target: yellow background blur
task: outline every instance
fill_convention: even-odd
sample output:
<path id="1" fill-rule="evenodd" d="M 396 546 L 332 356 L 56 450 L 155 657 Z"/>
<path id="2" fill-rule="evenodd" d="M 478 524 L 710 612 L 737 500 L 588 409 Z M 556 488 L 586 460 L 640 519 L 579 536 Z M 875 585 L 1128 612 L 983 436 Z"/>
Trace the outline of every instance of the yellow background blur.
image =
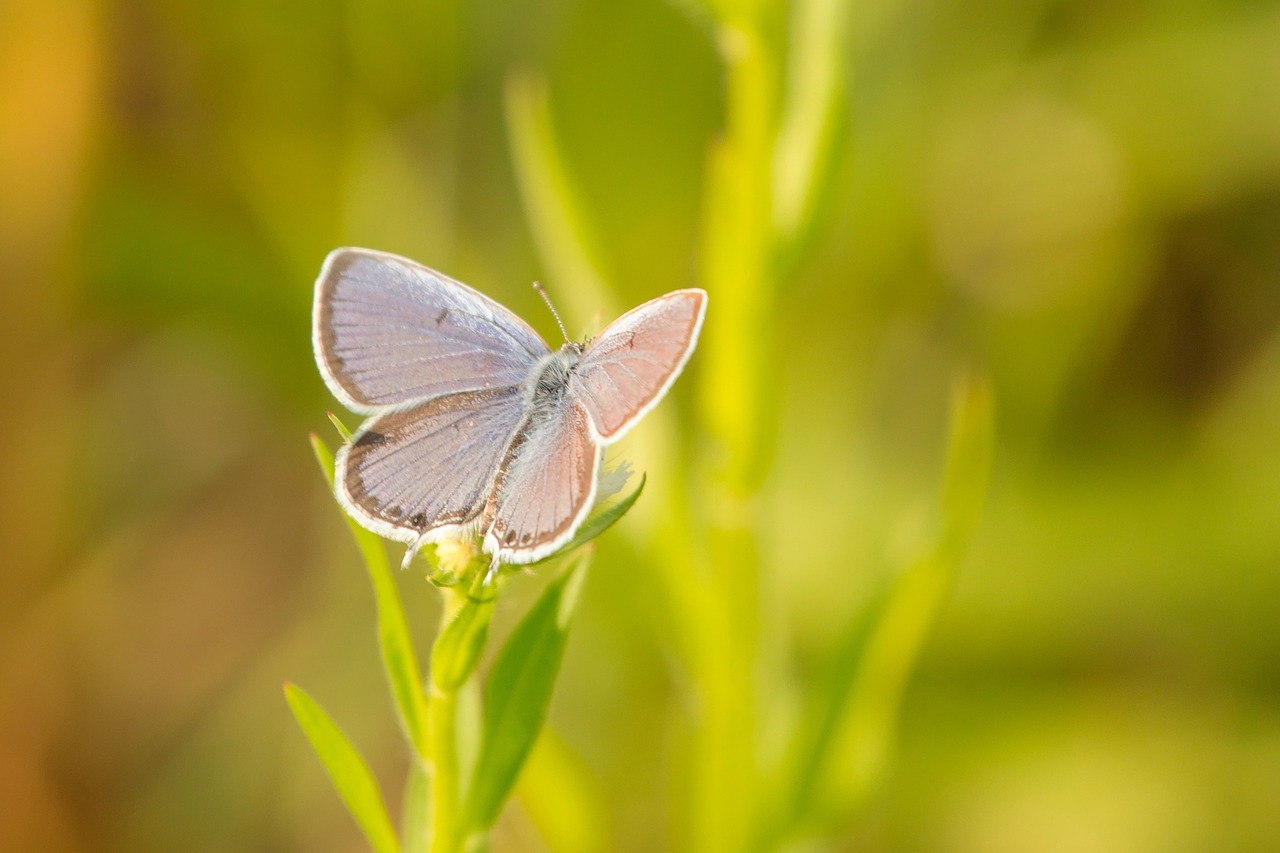
<path id="1" fill-rule="evenodd" d="M 411 256 L 488 292 L 555 338 L 528 282 L 541 277 L 576 331 L 598 321 L 539 264 L 513 169 L 502 105 L 512 75 L 545 75 L 556 135 L 605 259 L 614 308 L 699 282 L 696 260 L 706 153 L 725 109 L 714 43 L 682 7 L 657 0 L 555 0 L 551 2 L 20 0 L 0 5 L 0 384 L 7 428 L 0 455 L 0 842 L 2 850 L 356 850 L 363 843 L 290 717 L 278 687 L 285 678 L 307 685 L 359 743 L 395 802 L 406 758 L 381 681 L 366 577 L 307 447 L 308 430 L 334 438 L 309 343 L 311 285 L 327 250 L 361 244 Z M 918 852 L 1280 850 L 1280 5 L 1262 0 L 935 0 L 874 0 L 850 6 L 839 153 L 811 253 L 783 280 L 772 328 L 780 358 L 759 377 L 777 414 L 762 502 L 766 614 L 792 642 L 776 652 L 801 685 L 808 665 L 915 540 L 941 464 L 948 385 L 961 369 L 990 373 L 998 409 L 997 455 L 987 513 L 905 701 L 896 763 L 871 803 L 833 841 L 834 848 Z M 551 722 L 598 793 L 614 847 L 649 851 L 670 837 L 671 720 L 682 702 L 641 551 L 644 505 L 668 499 L 655 481 L 637 511 L 601 541 L 552 707 Z M 402 590 L 420 639 L 429 636 L 437 604 L 421 576 L 403 576 Z M 543 849 L 516 806 L 494 836 L 497 850 Z M 497 617 L 508 628 L 538 584 L 518 578 Z M 690 374 L 663 407 L 691 421 Z M 654 462 L 642 428 L 628 455 L 641 470 Z"/>

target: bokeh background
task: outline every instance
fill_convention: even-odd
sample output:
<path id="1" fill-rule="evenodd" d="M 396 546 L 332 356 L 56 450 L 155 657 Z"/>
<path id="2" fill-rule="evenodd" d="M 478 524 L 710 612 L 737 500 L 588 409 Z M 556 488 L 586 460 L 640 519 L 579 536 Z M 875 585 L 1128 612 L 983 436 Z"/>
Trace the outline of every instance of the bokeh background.
<path id="1" fill-rule="evenodd" d="M 0 368 L 7 427 L 0 455 L 0 842 L 4 850 L 357 850 L 364 844 L 288 713 L 279 684 L 294 679 L 319 698 L 362 748 L 394 802 L 408 761 L 381 681 L 367 578 L 307 446 L 309 430 L 335 440 L 309 344 L 311 284 L 328 249 L 356 244 L 407 254 L 491 293 L 554 340 L 554 327 L 527 285 L 543 279 L 574 330 L 673 287 L 699 285 L 707 154 L 724 121 L 724 71 L 703 9 L 655 0 L 555 0 L 551 2 L 22 0 L 0 4 Z M 780 274 L 767 325 L 774 356 L 752 381 L 767 384 L 769 451 L 755 509 L 770 633 L 760 691 L 805 695 L 808 668 L 910 550 L 938 486 L 952 378 L 974 369 L 991 377 L 999 426 L 988 507 L 904 698 L 892 761 L 869 800 L 805 849 L 916 851 L 1278 851 L 1280 846 L 1280 5 L 1266 0 L 875 0 L 850 4 L 838 38 L 839 125 L 812 240 Z M 681 837 L 680 720 L 698 711 L 673 660 L 651 565 L 664 554 L 651 517 L 677 498 L 655 477 L 635 513 L 601 540 L 550 715 L 560 758 L 584 785 L 567 804 L 611 850 L 665 849 Z M 597 245 L 603 289 L 588 293 L 551 277 L 512 147 L 510 98 L 526 84 L 544 93 L 553 136 Z M 697 357 L 661 416 L 696 450 Z M 494 838 L 498 850 L 546 850 L 530 804 L 514 805 Z M 401 589 L 419 638 L 431 636 L 438 604 L 422 576 L 405 574 Z M 673 464 L 648 423 L 619 450 L 651 473 Z M 496 619 L 508 630 L 544 579 L 516 579 Z"/>

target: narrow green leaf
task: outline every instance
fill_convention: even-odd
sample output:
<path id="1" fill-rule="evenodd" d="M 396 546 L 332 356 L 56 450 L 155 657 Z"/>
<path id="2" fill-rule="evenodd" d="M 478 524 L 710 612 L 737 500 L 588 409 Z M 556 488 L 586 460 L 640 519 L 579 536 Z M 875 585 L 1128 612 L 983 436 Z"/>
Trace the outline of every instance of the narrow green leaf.
<path id="1" fill-rule="evenodd" d="M 432 681 L 439 690 L 450 692 L 456 691 L 475 670 L 484 649 L 495 599 L 479 600 L 466 597 L 437 639 L 432 649 L 431 664 Z"/>
<path id="2" fill-rule="evenodd" d="M 411 765 L 403 796 L 401 837 L 404 853 L 429 853 L 430 845 L 431 816 L 429 806 L 430 792 L 429 788 L 430 780 L 426 769 L 422 762 L 414 760 Z"/>
<path id="3" fill-rule="evenodd" d="M 824 676 L 810 695 L 813 700 L 807 709 L 807 717 L 800 729 L 797 746 L 787 774 L 786 798 L 776 831 L 784 835 L 794 826 L 808 818 L 815 809 L 814 791 L 825 776 L 831 745 L 849 713 L 850 696 L 866 651 L 867 643 L 882 615 L 892 587 L 887 586 L 876 594 L 869 605 L 850 625 L 828 664 Z M 776 837 L 767 846 L 779 846 Z"/>
<path id="4" fill-rule="evenodd" d="M 824 685 L 817 693 L 801 735 L 790 775 L 791 789 L 780 827 L 783 835 L 798 824 L 841 817 L 841 813 L 862 804 L 883 771 L 893 740 L 900 703 L 908 680 L 931 629 L 941 611 L 981 509 L 987 485 L 993 441 L 991 393 L 984 381 L 965 380 L 958 384 L 954 399 L 951 433 L 936 536 L 919 558 L 908 564 L 874 600 L 862 617 L 856 620 L 835 653 Z"/>
<path id="5" fill-rule="evenodd" d="M 611 836 L 608 825 L 608 811 L 602 788 L 581 760 L 548 725 L 542 730 L 519 778 L 516 789 L 523 810 L 549 848 L 562 853 L 585 853 L 609 849 Z"/>
<path id="6" fill-rule="evenodd" d="M 610 528 L 626 514 L 640 497 L 646 482 L 646 477 L 642 474 L 641 479 L 636 488 L 625 497 L 593 513 L 581 526 L 570 542 L 553 554 L 535 563 L 534 565 L 556 559 L 593 540 Z"/>
<path id="7" fill-rule="evenodd" d="M 309 439 L 315 456 L 330 487 L 333 488 L 334 478 L 334 454 L 317 434 L 311 432 Z"/>
<path id="8" fill-rule="evenodd" d="M 669 0 L 670 5 L 687 16 L 691 23 L 714 38 L 718 28 L 718 19 L 724 17 L 720 7 L 724 4 L 710 0 Z"/>
<path id="9" fill-rule="evenodd" d="M 327 417 L 339 433 L 344 442 L 351 440 L 352 433 L 338 417 L 334 412 L 328 412 Z"/>
<path id="10" fill-rule="evenodd" d="M 375 851 L 379 853 L 397 853 L 400 849 L 395 832 L 376 782 L 363 758 L 325 711 L 305 691 L 293 684 L 285 684 L 284 689 L 287 702 L 313 749 L 322 762 L 336 790 Z"/>
<path id="11" fill-rule="evenodd" d="M 773 223 L 782 257 L 793 264 L 812 231 L 815 217 L 830 190 L 839 183 L 830 178 L 845 125 L 841 115 L 844 105 L 844 70 L 846 65 L 849 0 L 799 0 L 791 6 L 790 46 L 787 52 L 788 69 L 780 123 L 773 153 Z"/>
<path id="12" fill-rule="evenodd" d="M 510 792 L 542 726 L 565 647 L 571 619 L 588 566 L 588 554 L 580 552 L 561 575 L 552 581 L 499 653 L 490 674 L 485 697 L 482 746 L 464 812 L 467 833 L 482 832 L 492 826 Z"/>
<path id="13" fill-rule="evenodd" d="M 942 537 L 950 548 L 963 549 L 982 512 L 988 487 L 994 439 L 992 390 L 985 378 L 968 376 L 958 380 L 953 391 L 953 410 L 942 502 Z"/>
<path id="14" fill-rule="evenodd" d="M 506 120 L 510 150 L 522 201 L 541 261 L 557 286 L 554 292 L 568 304 L 566 316 L 589 317 L 598 311 L 611 309 L 603 256 L 580 192 L 560 151 L 552 119 L 545 81 L 534 76 L 512 76 L 506 87 Z"/>
<path id="15" fill-rule="evenodd" d="M 391 690 L 400 723 L 407 737 L 419 756 L 427 755 L 427 713 L 419 666 L 396 584 L 381 539 L 344 514 L 363 558 L 374 592 L 377 614 L 379 643 L 384 670 Z M 312 434 L 310 443 L 331 487 L 333 483 L 333 454 L 320 438 Z"/>
<path id="16" fill-rule="evenodd" d="M 740 28 L 759 18 L 763 8 L 777 0 L 670 0 L 674 6 L 688 14 L 693 23 L 710 28 L 722 38 L 724 30 L 731 28 Z"/>

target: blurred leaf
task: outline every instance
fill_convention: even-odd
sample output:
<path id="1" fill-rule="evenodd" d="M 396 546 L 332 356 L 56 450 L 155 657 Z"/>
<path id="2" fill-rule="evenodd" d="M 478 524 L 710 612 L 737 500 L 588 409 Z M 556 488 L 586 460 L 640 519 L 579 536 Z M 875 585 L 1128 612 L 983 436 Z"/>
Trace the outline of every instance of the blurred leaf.
<path id="1" fill-rule="evenodd" d="M 606 823 L 607 812 L 600 788 L 581 761 L 551 728 L 547 726 L 540 734 L 517 784 L 517 794 L 526 813 L 549 848 L 562 853 L 590 853 L 610 848 L 610 839 Z"/>
<path id="2" fill-rule="evenodd" d="M 402 727 L 418 756 L 427 755 L 427 714 L 419 667 L 396 584 L 379 537 L 359 525 L 343 512 L 361 552 L 373 587 L 377 610 L 379 643 L 384 668 Z M 333 455 L 323 441 L 313 434 L 311 438 L 313 449 L 331 487 L 333 483 Z"/>
<path id="3" fill-rule="evenodd" d="M 954 390 L 949 445 L 943 488 L 942 513 L 942 546 L 956 552 L 962 551 L 982 512 L 988 487 L 994 438 L 992 389 L 984 378 L 967 377 L 958 381 Z"/>
<path id="4" fill-rule="evenodd" d="M 775 831 L 785 836 L 798 824 L 809 818 L 815 806 L 814 793 L 824 774 L 831 744 L 849 709 L 850 696 L 874 626 L 882 616 L 890 589 L 882 589 L 863 613 L 851 623 L 849 631 L 840 642 L 823 678 L 810 693 L 806 719 L 799 732 L 796 751 L 786 773 L 785 803 Z M 774 838 L 768 846 L 776 846 L 778 839 Z"/>
<path id="5" fill-rule="evenodd" d="M 688 10 L 695 20 L 698 13 L 712 15 L 719 26 L 720 36 L 724 37 L 724 31 L 733 28 L 740 28 L 759 25 L 759 21 L 767 16 L 771 8 L 781 5 L 781 0 L 679 0 L 676 5 L 688 4 Z"/>
<path id="6" fill-rule="evenodd" d="M 555 285 L 553 292 L 569 304 L 572 317 L 590 317 L 603 310 L 613 313 L 602 255 L 590 224 L 591 220 L 559 150 L 548 102 L 545 82 L 531 77 L 513 76 L 506 86 L 506 114 L 509 144 L 521 196 L 540 257 Z"/>
<path id="7" fill-rule="evenodd" d="M 646 484 L 646 476 L 642 474 L 640 482 L 632 492 L 620 500 L 594 512 L 581 526 L 569 543 L 555 553 L 533 564 L 536 565 L 556 559 L 595 539 L 616 523 L 628 512 L 638 499 Z"/>
<path id="8" fill-rule="evenodd" d="M 707 34 L 714 36 L 717 28 L 718 18 L 723 18 L 723 0 L 668 0 L 671 6 L 683 13 L 698 28 L 705 30 Z"/>
<path id="9" fill-rule="evenodd" d="M 842 97 L 848 0 L 799 0 L 793 5 L 786 85 L 772 163 L 773 193 L 773 225 L 780 255 L 789 263 L 794 263 L 813 230 L 817 211 L 837 183 L 832 176 L 842 130 L 846 124 L 843 118 L 844 101 Z"/>
<path id="10" fill-rule="evenodd" d="M 837 649 L 823 689 L 817 692 L 790 774 L 789 810 L 781 820 L 784 835 L 798 824 L 839 817 L 862 804 L 882 772 L 891 745 L 903 691 L 925 641 L 943 605 L 972 530 L 979 517 L 987 487 L 993 439 L 991 392 L 983 380 L 965 380 L 958 384 L 954 400 L 949 450 L 942 492 L 940 525 L 936 537 L 921 557 L 907 566 L 876 598 Z"/>
<path id="11" fill-rule="evenodd" d="M 400 850 L 393 827 L 376 782 L 363 758 L 323 709 L 302 689 L 291 683 L 284 686 L 287 701 L 295 717 L 327 771 L 340 796 L 375 851 L 393 853 Z"/>
<path id="12" fill-rule="evenodd" d="M 449 621 L 432 648 L 431 659 L 431 674 L 435 686 L 441 690 L 452 692 L 457 690 L 475 670 L 483 651 L 487 637 L 495 596 L 483 601 L 465 596 L 458 610 Z"/>
<path id="13" fill-rule="evenodd" d="M 579 553 L 559 577 L 552 581 L 499 653 L 490 673 L 485 697 L 483 737 L 480 754 L 464 812 L 464 826 L 467 833 L 483 832 L 493 824 L 510 792 L 542 726 L 565 647 L 570 623 L 589 562 L 589 554 Z"/>
<path id="14" fill-rule="evenodd" d="M 429 808 L 430 782 L 425 765 L 418 761 L 412 761 L 403 794 L 402 823 L 401 834 L 404 853 L 428 853 L 430 844 L 431 817 Z"/>

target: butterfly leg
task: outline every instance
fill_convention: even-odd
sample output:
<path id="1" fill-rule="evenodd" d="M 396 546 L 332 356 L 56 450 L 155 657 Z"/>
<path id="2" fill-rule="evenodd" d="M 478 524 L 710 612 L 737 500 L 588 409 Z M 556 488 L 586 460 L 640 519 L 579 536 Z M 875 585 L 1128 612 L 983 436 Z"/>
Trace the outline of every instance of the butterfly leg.
<path id="1" fill-rule="evenodd" d="M 427 541 L 427 534 L 424 533 L 407 546 L 401 565 L 402 570 L 406 570 L 409 568 L 413 558 L 420 549 Z"/>
<path id="2" fill-rule="evenodd" d="M 496 577 L 497 571 L 500 565 L 498 555 L 494 554 L 491 560 L 482 583 L 482 588 L 488 588 Z"/>

